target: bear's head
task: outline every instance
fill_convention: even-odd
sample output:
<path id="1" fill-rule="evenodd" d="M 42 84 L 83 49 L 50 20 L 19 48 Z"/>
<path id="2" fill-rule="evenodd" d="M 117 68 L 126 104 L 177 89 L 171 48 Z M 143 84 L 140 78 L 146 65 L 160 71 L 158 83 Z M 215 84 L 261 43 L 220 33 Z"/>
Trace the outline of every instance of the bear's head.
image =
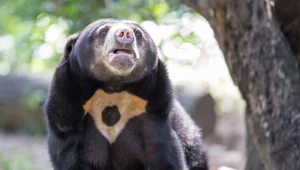
<path id="1" fill-rule="evenodd" d="M 87 26 L 84 30 L 77 34 L 71 36 L 68 41 L 65 48 L 64 60 L 70 62 L 71 68 L 82 75 L 97 81 L 107 83 L 124 84 L 138 81 L 147 75 L 156 67 L 158 59 L 156 47 L 153 41 L 147 32 L 138 24 L 132 21 L 111 19 L 101 19 Z"/>

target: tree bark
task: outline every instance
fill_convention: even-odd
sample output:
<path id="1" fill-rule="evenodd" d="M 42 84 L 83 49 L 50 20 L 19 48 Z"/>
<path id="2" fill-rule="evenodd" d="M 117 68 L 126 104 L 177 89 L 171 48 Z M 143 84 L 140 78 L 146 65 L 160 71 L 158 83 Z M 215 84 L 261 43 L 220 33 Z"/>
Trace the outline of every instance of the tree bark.
<path id="1" fill-rule="evenodd" d="M 298 17 L 300 3 L 295 0 L 277 0 L 276 2 L 269 0 L 237 0 L 233 1 L 225 0 L 183 0 L 183 2 L 205 17 L 207 19 L 215 33 L 215 36 L 223 53 L 234 83 L 238 86 L 242 95 L 247 105 L 245 118 L 247 127 L 248 139 L 248 161 L 245 169 L 252 170 L 262 167 L 267 170 L 300 170 L 300 106 L 300 79 L 297 59 L 299 46 L 296 42 L 300 42 L 297 36 L 288 36 L 291 35 L 300 35 L 297 26 L 298 20 L 294 19 Z M 288 17 L 292 17 L 291 21 L 282 22 Z M 276 6 L 274 14 L 273 10 L 273 5 Z M 293 7 L 296 11 L 292 11 Z"/>

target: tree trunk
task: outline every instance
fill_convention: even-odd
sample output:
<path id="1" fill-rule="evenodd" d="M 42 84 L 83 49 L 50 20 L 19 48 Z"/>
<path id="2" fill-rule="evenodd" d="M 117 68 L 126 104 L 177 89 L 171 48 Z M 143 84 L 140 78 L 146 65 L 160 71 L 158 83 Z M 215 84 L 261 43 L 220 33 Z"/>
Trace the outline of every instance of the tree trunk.
<path id="1" fill-rule="evenodd" d="M 299 170 L 300 168 L 300 98 L 300 79 L 297 58 L 300 47 L 296 42 L 300 42 L 299 34 L 300 30 L 297 26 L 299 22 L 298 17 L 300 12 L 299 7 L 300 2 L 296 0 L 277 0 L 276 2 L 269 0 L 183 0 L 183 2 L 204 16 L 208 21 L 215 32 L 215 36 L 222 51 L 234 82 L 238 86 L 243 97 L 247 104 L 245 117 L 247 126 L 248 140 L 248 161 L 246 167 L 249 170 L 263 169 L 270 170 Z M 274 14 L 273 9 L 274 4 L 276 6 Z"/>

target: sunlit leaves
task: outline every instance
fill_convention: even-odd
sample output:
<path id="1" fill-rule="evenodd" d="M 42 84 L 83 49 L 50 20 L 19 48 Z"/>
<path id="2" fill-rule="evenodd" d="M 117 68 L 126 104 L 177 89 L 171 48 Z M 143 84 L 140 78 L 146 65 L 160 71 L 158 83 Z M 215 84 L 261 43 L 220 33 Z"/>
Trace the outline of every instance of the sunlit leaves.
<path id="1" fill-rule="evenodd" d="M 160 18 L 164 16 L 168 11 L 169 13 L 170 8 L 168 4 L 165 1 L 161 0 L 160 3 L 155 2 L 154 0 L 150 0 L 151 7 L 150 7 L 153 14 L 155 18 Z"/>
<path id="2" fill-rule="evenodd" d="M 5 66 L 2 70 L 3 74 L 12 69 L 30 70 L 34 72 L 39 72 L 53 69 L 60 58 L 64 48 L 64 45 L 69 35 L 77 32 L 85 27 L 89 23 L 101 18 L 111 18 L 130 19 L 143 24 L 147 27 L 158 47 L 165 47 L 165 44 L 172 43 L 175 49 L 181 49 L 181 53 L 178 53 L 174 58 L 174 54 L 169 54 L 160 50 L 159 51 L 163 58 L 167 61 L 180 61 L 183 65 L 195 63 L 193 58 L 188 55 L 182 55 L 179 59 L 175 59 L 178 54 L 182 54 L 185 50 L 191 51 L 190 46 L 196 46 L 200 43 L 199 39 L 192 29 L 186 26 L 182 19 L 187 17 L 183 15 L 189 10 L 182 6 L 179 1 L 174 0 L 170 1 L 160 0 L 130 0 L 126 1 L 120 0 L 103 0 L 105 1 L 92 0 L 87 2 L 81 1 L 53 1 L 31 0 L 4 0 L 0 8 L 0 43 L 5 42 L 0 48 L 0 64 Z M 182 48 L 184 43 L 188 43 L 188 49 Z M 7 37 L 11 37 L 8 42 Z M 197 56 L 201 56 L 198 51 Z M 174 49 L 167 49 L 172 51 Z"/>

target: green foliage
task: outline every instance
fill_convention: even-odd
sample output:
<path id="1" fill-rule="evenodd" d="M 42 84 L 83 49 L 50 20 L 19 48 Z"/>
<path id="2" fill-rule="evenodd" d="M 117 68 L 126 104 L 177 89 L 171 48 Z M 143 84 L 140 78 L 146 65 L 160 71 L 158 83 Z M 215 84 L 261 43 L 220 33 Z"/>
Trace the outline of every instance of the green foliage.
<path id="1" fill-rule="evenodd" d="M 159 24 L 180 24 L 180 20 L 183 14 L 190 11 L 177 0 L 166 1 L 164 0 L 108 0 L 100 1 L 96 0 L 84 1 L 54 1 L 32 0 L 2 0 L 0 7 L 0 74 L 6 74 L 12 70 L 27 70 L 38 73 L 53 69 L 57 64 L 63 51 L 63 48 L 68 36 L 82 29 L 88 24 L 100 18 L 114 18 L 135 20 L 140 23 L 146 20 L 149 20 Z M 194 44 L 199 42 L 193 32 L 183 36 L 179 33 L 180 25 L 177 31 L 170 38 L 180 43 L 187 42 Z M 169 57 L 163 54 L 166 60 Z"/>
<path id="2" fill-rule="evenodd" d="M 23 153 L 16 153 L 14 154 L 16 155 L 11 158 L 7 158 L 2 155 L 0 155 L 0 169 L 3 170 L 33 170 L 33 162 L 31 158 L 28 154 L 21 152 Z"/>
<path id="3" fill-rule="evenodd" d="M 45 92 L 41 90 L 36 90 L 32 93 L 31 93 L 27 100 L 27 106 L 31 112 L 33 112 L 40 108 L 40 104 L 44 101 L 44 99 L 46 96 Z"/>

